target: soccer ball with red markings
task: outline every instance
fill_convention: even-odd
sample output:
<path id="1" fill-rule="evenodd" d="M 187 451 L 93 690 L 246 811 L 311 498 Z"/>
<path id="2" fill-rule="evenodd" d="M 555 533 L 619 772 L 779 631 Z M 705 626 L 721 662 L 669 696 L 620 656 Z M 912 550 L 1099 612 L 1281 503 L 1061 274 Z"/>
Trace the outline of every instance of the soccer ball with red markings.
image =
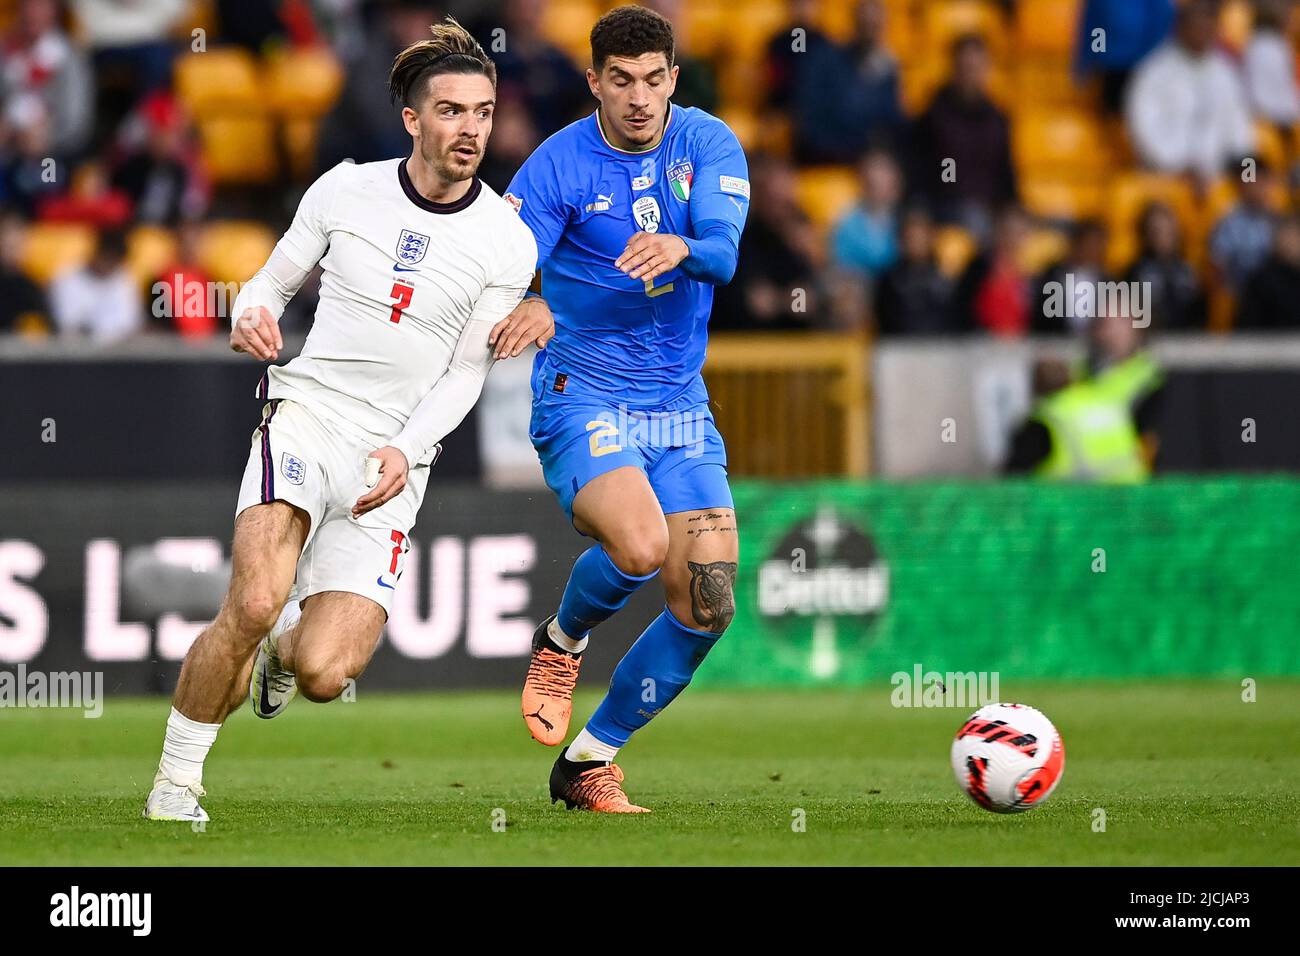
<path id="1" fill-rule="evenodd" d="M 951 751 L 952 766 L 959 786 L 980 806 L 997 813 L 1023 812 L 1044 803 L 1059 781 L 1064 771 L 1064 751 L 1062 739 L 1054 726 L 1044 714 L 1029 706 L 1011 703 L 985 705 L 968 718 L 955 737 Z"/>

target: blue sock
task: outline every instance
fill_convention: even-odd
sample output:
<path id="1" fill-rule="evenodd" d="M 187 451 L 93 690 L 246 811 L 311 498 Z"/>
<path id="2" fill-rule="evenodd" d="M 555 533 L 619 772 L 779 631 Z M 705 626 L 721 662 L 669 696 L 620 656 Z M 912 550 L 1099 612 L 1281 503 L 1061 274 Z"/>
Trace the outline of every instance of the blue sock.
<path id="1" fill-rule="evenodd" d="M 642 727 L 667 706 L 689 684 L 694 672 L 721 635 L 689 628 L 681 624 L 666 607 L 631 647 L 615 669 L 609 691 L 585 727 L 598 740 L 613 746 L 623 747 L 634 732 Z"/>
<path id="2" fill-rule="evenodd" d="M 585 637 L 591 628 L 606 620 L 624 605 L 632 594 L 644 583 L 654 577 L 657 571 L 642 577 L 627 575 L 615 565 L 601 545 L 597 544 L 588 549 L 576 560 L 561 600 L 558 615 L 558 624 L 563 633 L 576 641 Z"/>

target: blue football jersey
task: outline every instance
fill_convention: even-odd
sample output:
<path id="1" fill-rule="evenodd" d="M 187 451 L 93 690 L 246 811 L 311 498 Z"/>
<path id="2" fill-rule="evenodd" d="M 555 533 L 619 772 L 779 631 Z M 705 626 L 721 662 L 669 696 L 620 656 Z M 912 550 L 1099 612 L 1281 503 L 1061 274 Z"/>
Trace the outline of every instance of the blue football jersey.
<path id="1" fill-rule="evenodd" d="M 681 407 L 707 400 L 701 376 L 714 286 L 687 276 L 681 266 L 655 279 L 652 286 L 624 274 L 613 265 L 637 230 L 696 238 L 711 224 L 726 223 L 738 242 L 748 209 L 750 193 L 746 158 L 734 133 L 719 119 L 701 110 L 670 105 L 664 136 L 655 148 L 635 153 L 612 146 L 605 137 L 596 113 L 563 129 L 543 142 L 516 174 L 505 197 L 514 204 L 536 238 L 543 294 L 555 317 L 556 336 L 536 360 L 546 366 L 546 383 L 562 372 L 567 393 L 617 401 L 643 408 Z"/>

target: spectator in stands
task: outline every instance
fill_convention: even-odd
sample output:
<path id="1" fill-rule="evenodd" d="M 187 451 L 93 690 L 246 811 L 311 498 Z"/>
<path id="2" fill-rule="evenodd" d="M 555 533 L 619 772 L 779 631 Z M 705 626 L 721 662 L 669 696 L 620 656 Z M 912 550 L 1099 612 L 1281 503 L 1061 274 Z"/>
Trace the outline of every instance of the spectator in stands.
<path id="1" fill-rule="evenodd" d="M 97 98 L 96 115 L 102 134 L 115 129 L 132 104 L 151 92 L 168 87 L 171 80 L 172 64 L 178 45 L 175 35 L 190 5 L 186 0 L 152 0 L 146 3 L 117 0 L 71 0 L 80 31 L 79 35 L 91 52 L 96 76 Z M 190 38 L 187 26 L 184 34 L 187 42 Z"/>
<path id="2" fill-rule="evenodd" d="M 288 29 L 282 10 L 292 4 L 281 1 L 250 3 L 246 0 L 217 0 L 216 4 L 222 42 L 238 43 L 257 55 L 264 54 L 270 45 L 287 41 Z M 430 20 L 425 23 L 426 29 L 434 21 Z"/>
<path id="3" fill-rule="evenodd" d="M 1009 442 L 1009 451 L 1003 466 L 1004 473 L 1014 475 L 1038 471 L 1053 453 L 1053 435 L 1044 419 L 1043 411 L 1045 402 L 1052 396 L 1059 394 L 1071 385 L 1071 372 L 1068 364 L 1059 358 L 1042 358 L 1034 363 L 1031 375 L 1031 388 L 1034 406 L 1027 418 L 1013 433 Z"/>
<path id="4" fill-rule="evenodd" d="M 1075 224 L 1071 231 L 1069 248 L 1062 259 L 1048 267 L 1034 282 L 1039 304 L 1031 318 L 1031 331 L 1044 334 L 1060 334 L 1081 332 L 1095 318 L 1097 307 L 1096 291 L 1100 283 L 1108 280 L 1105 268 L 1106 231 L 1100 220 L 1086 219 Z M 1093 295 L 1076 295 L 1067 308 L 1052 309 L 1054 283 L 1062 290 L 1092 288 Z"/>
<path id="5" fill-rule="evenodd" d="M 191 145 L 187 120 L 178 102 L 169 93 L 159 92 L 148 97 L 128 124 L 127 151 L 113 172 L 112 179 L 114 186 L 124 191 L 135 205 L 135 216 L 140 222 L 173 225 L 183 219 L 193 219 L 203 215 L 208 204 L 207 185 L 199 170 L 198 159 Z"/>
<path id="6" fill-rule="evenodd" d="M 767 44 L 764 60 L 766 91 L 764 107 L 768 110 L 791 116 L 795 113 L 796 89 L 804 74 L 804 58 L 810 53 L 820 54 L 823 49 L 832 45 L 833 41 L 817 27 L 818 0 L 788 0 L 789 17 L 785 26 L 774 34 Z"/>
<path id="7" fill-rule="evenodd" d="M 993 211 L 1016 201 L 1017 186 L 1010 145 L 1010 128 L 1006 115 L 989 96 L 991 61 L 986 42 L 979 34 L 966 34 L 955 41 L 953 48 L 953 78 L 935 94 L 928 109 L 918 118 L 913 133 L 915 162 L 912 168 L 911 185 L 930 201 L 941 221 L 959 223 L 982 238 L 988 235 Z"/>
<path id="8" fill-rule="evenodd" d="M 490 42 L 493 24 L 480 27 L 478 33 L 496 63 L 498 78 L 498 95 L 511 96 L 523 104 L 542 139 L 583 115 L 594 111 L 595 105 L 582 74 L 563 51 L 546 40 L 542 28 L 543 0 L 505 0 L 502 19 L 504 26 L 504 49 L 500 50 Z"/>
<path id="9" fill-rule="evenodd" d="M 1274 233 L 1274 245 L 1272 254 L 1244 285 L 1236 326 L 1245 329 L 1294 329 L 1300 326 L 1300 214 L 1291 214 L 1278 223 Z"/>
<path id="10" fill-rule="evenodd" d="M 26 242 L 26 223 L 15 211 L 0 213 L 0 334 L 15 333 L 31 336 L 47 335 L 50 327 L 48 305 L 43 290 L 22 271 L 22 257 Z"/>
<path id="11" fill-rule="evenodd" d="M 1287 39 L 1287 29 L 1295 0 L 1255 0 L 1255 18 L 1254 29 L 1244 52 L 1243 63 L 1247 92 L 1256 116 L 1288 131 L 1300 118 L 1300 89 L 1297 85 L 1297 67 L 1295 50 Z"/>
<path id="12" fill-rule="evenodd" d="M 710 329 L 787 330 L 808 329 L 821 314 L 822 304 L 817 275 L 820 253 L 812 225 L 796 200 L 794 168 L 784 159 L 758 154 L 749 159 L 753 198 L 746 227 L 742 235 L 738 268 L 730 284 L 717 288 Z"/>
<path id="13" fill-rule="evenodd" d="M 115 229 L 99 233 L 94 254 L 86 266 L 70 270 L 56 277 L 50 285 L 50 299 L 55 323 L 60 336 L 85 336 L 97 343 L 107 344 L 124 338 L 140 330 L 144 318 L 140 291 L 125 265 L 127 247 L 125 234 Z"/>
<path id="14" fill-rule="evenodd" d="M 1247 278 L 1259 268 L 1272 250 L 1275 216 L 1272 206 L 1272 195 L 1277 186 L 1275 173 L 1261 161 L 1257 161 L 1255 181 L 1238 183 L 1238 203 L 1215 224 L 1209 239 L 1210 257 L 1221 278 L 1234 294 L 1240 293 Z"/>
<path id="15" fill-rule="evenodd" d="M 970 263 L 961 279 L 958 295 L 960 306 L 970 317 L 976 328 L 1000 337 L 1019 337 L 1029 332 L 1031 311 L 1039 303 L 1031 287 L 1031 278 L 1026 272 L 1022 262 L 1024 245 L 1029 235 L 1030 223 L 1025 211 L 1016 205 L 1009 205 L 999 212 L 991 244 Z"/>
<path id="16" fill-rule="evenodd" d="M 0 146 L 34 126 L 42 125 L 46 155 L 62 160 L 78 155 L 89 141 L 94 121 L 94 81 L 85 57 L 60 26 L 60 7 L 56 0 L 21 0 L 16 24 L 0 43 L 0 101 L 3 105 L 3 114 L 0 118 Z"/>
<path id="17" fill-rule="evenodd" d="M 1175 35 L 1138 65 L 1127 93 L 1126 118 L 1129 134 L 1141 160 L 1155 171 L 1176 174 L 1192 174 L 1203 188 L 1229 165 L 1252 150 L 1255 141 L 1244 87 L 1230 59 L 1216 47 L 1219 5 L 1216 0 L 1187 0 L 1178 12 Z"/>
<path id="18" fill-rule="evenodd" d="M 843 44 L 824 39 L 807 43 L 806 52 L 793 51 L 784 63 L 791 71 L 787 79 L 790 94 L 786 106 L 791 122 L 793 155 L 800 164 L 852 163 L 869 144 L 888 142 L 895 137 L 902 120 L 900 105 L 898 62 L 883 44 L 886 11 L 882 0 L 858 0 L 855 11 L 853 39 Z M 777 38 L 788 44 L 793 40 L 787 35 Z"/>
<path id="19" fill-rule="evenodd" d="M 372 27 L 357 60 L 345 63 L 345 81 L 337 103 L 320 125 L 316 163 L 321 170 L 328 169 L 347 158 L 361 164 L 409 155 L 412 142 L 400 119 L 401 104 L 390 103 L 386 79 L 396 54 L 411 44 L 429 38 L 429 27 L 443 16 L 428 0 L 391 0 L 378 9 L 377 23 Z"/>
<path id="20" fill-rule="evenodd" d="M 1173 0 L 1087 0 L 1080 22 L 1075 61 L 1076 70 L 1083 74 L 1096 73 L 1101 75 L 1103 105 L 1111 114 L 1118 114 L 1122 108 L 1126 89 L 1134 67 L 1167 37 L 1174 21 L 1175 7 Z"/>
<path id="21" fill-rule="evenodd" d="M 831 256 L 836 267 L 866 279 L 873 279 L 892 266 L 898 257 L 897 214 L 902 192 L 902 173 L 892 154 L 882 149 L 873 149 L 866 154 L 859 164 L 861 199 L 836 223 L 831 238 Z"/>
<path id="22" fill-rule="evenodd" d="M 151 330 L 179 334 L 186 338 L 207 338 L 220 330 L 228 331 L 223 317 L 217 314 L 217 300 L 210 282 L 211 277 L 201 264 L 199 252 L 200 228 L 196 222 L 185 222 L 177 230 L 176 255 L 161 272 L 151 287 L 152 296 L 149 313 Z M 226 306 L 233 305 L 233 298 Z"/>
<path id="23" fill-rule="evenodd" d="M 37 206 L 37 218 L 43 221 L 82 223 L 102 228 L 123 227 L 131 217 L 132 205 L 130 197 L 124 191 L 112 187 L 100 162 L 92 160 L 83 163 L 72 177 L 72 187 L 68 192 L 42 199 Z"/>
<path id="24" fill-rule="evenodd" d="M 1143 295 L 1149 295 L 1148 307 L 1151 327 L 1163 331 L 1204 329 L 1207 317 L 1205 295 L 1195 270 L 1182 254 L 1183 243 L 1179 223 L 1172 209 L 1160 202 L 1152 202 L 1145 207 L 1139 219 L 1140 252 L 1123 277 L 1125 282 L 1138 283 Z"/>
<path id="25" fill-rule="evenodd" d="M 675 50 L 675 62 L 680 68 L 677 84 L 672 100 L 674 104 L 686 107 L 696 107 L 711 113 L 718 112 L 719 100 L 716 70 L 713 63 L 706 59 L 694 55 L 690 43 L 689 23 L 683 8 L 683 0 L 643 0 L 643 5 L 657 12 L 673 23 Z"/>
<path id="26" fill-rule="evenodd" d="M 34 216 L 37 205 L 42 199 L 57 195 L 67 188 L 70 173 L 66 161 L 51 155 L 48 131 L 50 122 L 43 114 L 16 130 L 12 130 L 8 149 L 0 152 L 0 201 L 12 206 L 28 217 Z"/>
<path id="27" fill-rule="evenodd" d="M 877 331 L 884 336 L 909 335 L 950 335 L 973 331 L 969 320 L 958 307 L 955 282 L 940 269 L 936 259 L 934 226 L 928 211 L 922 206 L 912 206 L 903 214 L 900 231 L 900 259 L 881 277 L 876 289 L 874 308 Z"/>

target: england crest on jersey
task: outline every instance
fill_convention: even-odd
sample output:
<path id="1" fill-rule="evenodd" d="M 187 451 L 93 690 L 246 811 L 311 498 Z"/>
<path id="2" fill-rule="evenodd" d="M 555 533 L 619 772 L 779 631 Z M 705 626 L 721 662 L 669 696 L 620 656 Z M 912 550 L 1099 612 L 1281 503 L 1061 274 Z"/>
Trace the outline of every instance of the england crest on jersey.
<path id="1" fill-rule="evenodd" d="M 417 264 L 424 259 L 430 239 L 428 236 L 416 233 L 410 230 L 403 230 L 398 240 L 396 253 L 398 261 L 408 266 Z"/>
<path id="2" fill-rule="evenodd" d="M 633 203 L 633 214 L 636 221 L 642 230 L 648 233 L 657 233 L 662 220 L 661 211 L 656 199 L 652 196 L 643 196 Z"/>
<path id="3" fill-rule="evenodd" d="M 682 162 L 674 165 L 667 171 L 671 189 L 675 197 L 682 202 L 689 202 L 693 174 L 693 165 L 689 162 Z"/>

